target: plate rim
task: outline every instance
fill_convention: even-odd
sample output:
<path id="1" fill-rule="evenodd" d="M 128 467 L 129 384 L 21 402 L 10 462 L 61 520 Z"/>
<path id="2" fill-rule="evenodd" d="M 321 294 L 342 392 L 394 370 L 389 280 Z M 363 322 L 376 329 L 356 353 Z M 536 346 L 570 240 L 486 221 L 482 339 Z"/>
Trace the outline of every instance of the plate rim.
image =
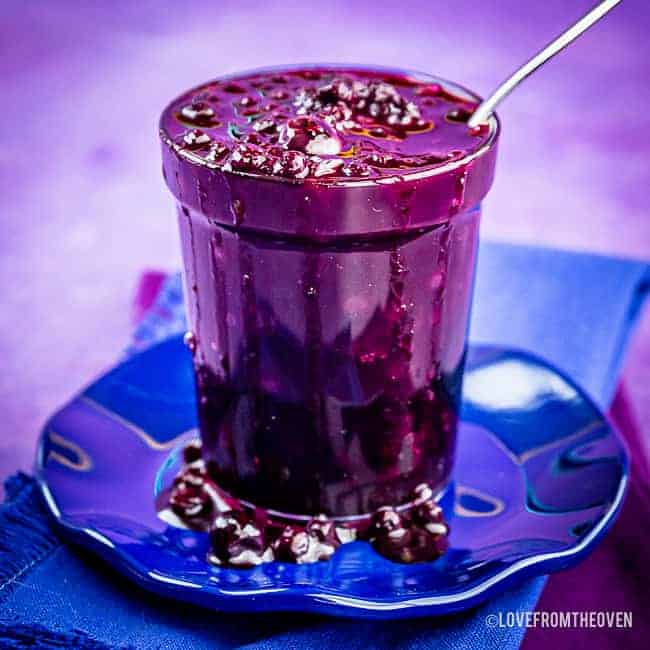
<path id="1" fill-rule="evenodd" d="M 66 538 L 92 551 L 120 573 L 146 590 L 160 596 L 197 604 L 209 610 L 228 612 L 275 612 L 286 611 L 305 612 L 350 618 L 399 619 L 431 615 L 438 616 L 462 611 L 483 603 L 491 597 L 522 581 L 574 566 L 590 553 L 612 525 L 624 502 L 630 479 L 630 459 L 627 443 L 608 414 L 601 409 L 576 381 L 554 365 L 533 352 L 511 346 L 469 343 L 468 350 L 509 354 L 548 369 L 568 383 L 585 403 L 599 415 L 620 448 L 619 463 L 621 474 L 616 492 L 606 511 L 600 516 L 595 526 L 580 540 L 569 548 L 553 552 L 535 553 L 514 562 L 470 589 L 442 595 L 424 595 L 412 597 L 389 597 L 384 600 L 358 596 L 346 596 L 329 592 L 319 585 L 296 584 L 282 587 L 238 590 L 227 590 L 215 584 L 209 592 L 204 586 L 150 571 L 99 531 L 76 525 L 66 520 L 47 482 L 43 460 L 43 442 L 53 417 L 82 396 L 88 388 L 130 358 L 122 360 L 102 373 L 56 411 L 45 423 L 38 440 L 35 467 L 35 478 L 49 515 Z M 146 353 L 180 339 L 183 335 L 174 335 L 147 348 L 138 354 Z M 264 601 L 250 602 L 256 597 L 264 597 Z"/>

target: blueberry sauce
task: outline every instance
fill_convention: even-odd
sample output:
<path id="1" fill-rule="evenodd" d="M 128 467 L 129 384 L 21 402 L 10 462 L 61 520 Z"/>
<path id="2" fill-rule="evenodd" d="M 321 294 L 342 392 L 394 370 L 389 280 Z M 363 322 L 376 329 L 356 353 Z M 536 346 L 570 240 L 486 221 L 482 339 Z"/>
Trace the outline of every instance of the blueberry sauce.
<path id="1" fill-rule="evenodd" d="M 201 446 L 193 441 L 184 450 L 185 465 L 176 477 L 170 490 L 163 494 L 159 504 L 161 510 L 168 508 L 186 526 L 192 529 L 209 532 L 210 548 L 207 558 L 212 564 L 237 568 L 249 568 L 264 563 L 274 561 L 302 564 L 328 560 L 342 544 L 356 540 L 368 541 L 378 553 L 390 560 L 401 563 L 430 562 L 440 557 L 447 550 L 449 528 L 428 484 L 419 484 L 409 495 L 409 504 L 398 512 L 391 506 L 381 506 L 369 517 L 350 523 L 341 523 L 321 513 L 300 524 L 243 504 L 223 492 L 211 479 L 200 456 Z"/>
<path id="2" fill-rule="evenodd" d="M 466 123 L 477 104 L 476 98 L 455 93 L 442 85 L 407 75 L 388 74 L 366 69 L 314 68 L 307 77 L 304 70 L 288 70 L 282 74 L 255 73 L 208 83 L 183 95 L 168 107 L 161 123 L 162 137 L 180 154 L 199 164 L 214 165 L 226 171 L 299 180 L 344 178 L 359 179 L 395 175 L 443 165 L 451 160 L 476 152 L 487 140 L 489 129 L 469 129 Z"/>
<path id="3" fill-rule="evenodd" d="M 419 75 L 384 70 L 322 67 L 262 71 L 210 82 L 173 100 L 161 117 L 164 178 L 177 200 L 190 327 L 186 341 L 194 361 L 204 480 L 255 507 L 303 517 L 365 517 L 380 507 L 407 503 L 415 486 L 426 483 L 436 495 L 446 487 L 452 469 L 482 200 L 493 179 L 498 126 L 496 119 L 471 130 L 466 123 L 479 98 L 460 87 Z M 401 513 L 400 549 L 392 554 L 399 561 L 440 550 L 419 532 L 425 524 Z M 286 554 L 294 541 L 277 539 L 257 521 L 260 535 L 249 528 L 251 541 L 236 548 L 245 563 L 262 547 Z M 170 507 L 185 520 L 214 516 L 200 509 L 193 478 L 184 482 Z M 330 551 L 313 549 L 303 536 L 295 544 L 308 558 Z M 222 522 L 226 538 L 236 523 Z"/>

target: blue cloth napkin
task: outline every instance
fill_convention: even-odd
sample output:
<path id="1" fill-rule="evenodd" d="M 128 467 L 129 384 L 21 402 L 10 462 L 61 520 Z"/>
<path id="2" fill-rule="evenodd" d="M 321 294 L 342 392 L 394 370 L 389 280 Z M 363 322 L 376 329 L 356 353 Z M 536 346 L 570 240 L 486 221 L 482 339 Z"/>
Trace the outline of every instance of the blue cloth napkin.
<path id="1" fill-rule="evenodd" d="M 487 627 L 486 616 L 498 612 L 533 610 L 546 579 L 528 581 L 475 610 L 450 617 L 385 623 L 336 620 L 297 614 L 227 615 L 195 609 L 144 593 L 85 552 L 63 545 L 49 526 L 33 481 L 21 474 L 7 482 L 7 503 L 0 508 L 0 647 L 155 648 L 355 648 L 518 648 L 525 630 Z M 650 285 L 650 271 L 645 263 L 551 250 L 486 243 L 481 248 L 471 340 L 478 342 L 496 342 L 532 350 L 574 377 L 605 408 L 613 396 L 625 346 Z M 135 333 L 130 353 L 184 328 L 181 285 L 178 275 L 168 278 L 156 303 Z"/>

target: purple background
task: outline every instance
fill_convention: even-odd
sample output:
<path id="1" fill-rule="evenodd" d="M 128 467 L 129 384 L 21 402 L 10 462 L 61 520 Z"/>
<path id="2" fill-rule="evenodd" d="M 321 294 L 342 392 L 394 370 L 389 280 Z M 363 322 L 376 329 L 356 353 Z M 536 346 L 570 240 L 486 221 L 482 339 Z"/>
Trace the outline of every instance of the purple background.
<path id="1" fill-rule="evenodd" d="M 224 72 L 283 62 L 344 61 L 390 64 L 436 73 L 484 93 L 593 3 L 588 0 L 492 1 L 327 2 L 125 2 L 86 3 L 4 0 L 0 6 L 0 96 L 4 105 L 0 126 L 0 406 L 4 429 L 0 439 L 0 476 L 31 465 L 35 438 L 46 416 L 117 357 L 130 339 L 132 298 L 143 267 L 176 268 L 180 263 L 175 218 L 161 176 L 156 126 L 160 110 L 178 91 Z M 504 125 L 497 180 L 486 204 L 482 234 L 489 238 L 590 250 L 650 259 L 650 222 L 647 193 L 650 184 L 650 4 L 647 0 L 625 0 L 615 13 L 517 91 L 500 110 Z M 650 433 L 650 318 L 645 317 L 625 368 L 631 395 L 646 434 Z"/>

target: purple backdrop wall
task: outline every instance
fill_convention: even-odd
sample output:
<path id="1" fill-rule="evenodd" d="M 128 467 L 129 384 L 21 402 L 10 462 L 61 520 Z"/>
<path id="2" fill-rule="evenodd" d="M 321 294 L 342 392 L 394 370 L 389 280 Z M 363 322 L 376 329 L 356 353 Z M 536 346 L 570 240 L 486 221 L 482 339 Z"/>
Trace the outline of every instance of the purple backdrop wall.
<path id="1" fill-rule="evenodd" d="M 175 268 L 179 263 L 176 223 L 161 180 L 156 127 L 158 113 L 169 98 L 184 88 L 224 72 L 274 63 L 326 60 L 387 63 L 437 73 L 485 92 L 592 3 L 587 0 L 485 1 L 320 2 L 126 2 L 87 3 L 4 0 L 0 6 L 0 95 L 4 106 L 0 125 L 0 406 L 3 428 L 0 438 L 0 477 L 17 466 L 30 467 L 36 433 L 47 414 L 115 358 L 128 340 L 131 295 L 143 267 Z M 501 110 L 504 129 L 497 183 L 486 205 L 483 236 L 650 258 L 650 223 L 647 190 L 650 185 L 650 4 L 645 0 L 626 0 L 604 24 L 598 26 L 517 92 Z M 650 389 L 644 388 L 650 363 L 650 321 L 645 319 L 626 372 L 635 401 L 650 432 Z"/>

